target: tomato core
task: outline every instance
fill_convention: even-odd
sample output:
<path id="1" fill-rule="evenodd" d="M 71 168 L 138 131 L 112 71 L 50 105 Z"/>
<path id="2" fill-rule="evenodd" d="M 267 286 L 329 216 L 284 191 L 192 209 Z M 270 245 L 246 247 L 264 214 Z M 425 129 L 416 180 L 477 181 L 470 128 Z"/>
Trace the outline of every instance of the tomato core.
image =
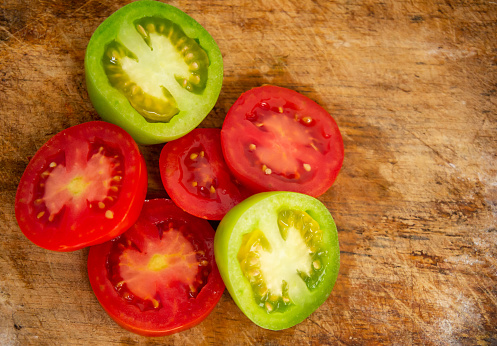
<path id="1" fill-rule="evenodd" d="M 46 167 L 40 175 L 40 182 L 36 188 L 33 204 L 37 212 L 38 219 L 51 222 L 59 219 L 58 215 L 62 213 L 65 206 L 71 205 L 73 212 L 77 213 L 88 207 L 100 210 L 109 218 L 109 208 L 118 197 L 120 190 L 123 158 L 121 153 L 109 148 L 103 143 L 93 142 L 73 150 L 69 149 L 63 153 L 47 160 Z M 67 162 L 73 163 L 67 167 Z"/>
<path id="2" fill-rule="evenodd" d="M 167 305 L 165 300 L 168 294 L 184 295 L 186 299 L 195 297 L 206 283 L 212 267 L 205 255 L 205 250 L 193 238 L 191 231 L 181 223 L 171 221 L 157 223 L 156 237 L 141 244 L 126 238 L 126 233 L 114 241 L 107 261 L 108 277 L 115 289 L 123 299 L 145 311 L 152 309 L 160 309 Z"/>
<path id="3" fill-rule="evenodd" d="M 294 210 L 283 210 L 278 215 L 277 222 L 280 236 L 268 239 L 264 233 L 258 229 L 243 235 L 242 243 L 237 256 L 242 271 L 251 284 L 257 304 L 265 309 L 269 313 L 276 311 L 284 311 L 292 302 L 291 296 L 293 291 L 304 289 L 304 283 L 308 290 L 312 290 L 315 286 L 323 272 L 320 258 L 327 253 L 322 248 L 322 233 L 318 224 L 307 212 Z"/>

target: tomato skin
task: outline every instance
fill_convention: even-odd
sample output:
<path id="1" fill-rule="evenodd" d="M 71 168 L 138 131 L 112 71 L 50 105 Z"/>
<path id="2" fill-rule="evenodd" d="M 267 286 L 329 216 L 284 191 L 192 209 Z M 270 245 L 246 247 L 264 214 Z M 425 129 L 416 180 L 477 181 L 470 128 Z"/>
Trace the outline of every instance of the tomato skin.
<path id="1" fill-rule="evenodd" d="M 88 246 L 104 242 L 117 236 L 127 230 L 138 218 L 146 195 L 148 179 L 145 162 L 136 144 L 128 133 L 115 125 L 100 121 L 93 121 L 71 127 L 60 132 L 54 136 L 40 148 L 30 161 L 20 181 L 16 195 L 15 210 L 16 218 L 20 228 L 27 238 L 37 245 L 46 249 L 56 251 L 73 251 Z M 104 146 L 122 155 L 124 167 L 118 168 L 123 171 L 119 193 L 120 197 L 113 201 L 108 211 L 112 214 L 112 218 L 106 217 L 104 212 L 94 211 L 88 208 L 78 211 L 71 210 L 71 204 L 64 206 L 58 223 L 41 223 L 36 210 L 37 186 L 40 181 L 40 176 L 55 156 L 65 153 L 67 164 L 66 171 L 81 171 L 85 161 L 78 157 L 78 153 L 88 145 L 89 141 L 102 141 Z"/>
<path id="2" fill-rule="evenodd" d="M 178 206 L 187 212 L 201 218 L 212 220 L 219 220 L 233 207 L 251 194 L 246 188 L 235 181 L 226 164 L 223 157 L 220 140 L 220 129 L 210 128 L 198 128 L 179 139 L 166 143 L 161 152 L 159 163 L 162 182 L 168 194 Z M 209 192 L 209 188 L 213 188 L 213 192 Z M 199 152 L 203 152 L 200 158 Z"/>
<path id="3" fill-rule="evenodd" d="M 191 131 L 204 119 L 214 106 L 217 100 L 221 89 L 223 77 L 223 62 L 221 53 L 216 43 L 209 33 L 195 20 L 177 8 L 171 5 L 157 1 L 142 0 L 131 3 L 123 7 L 111 15 L 96 29 L 89 42 L 85 56 L 85 72 L 87 89 L 91 102 L 102 119 L 115 124 L 128 131 L 138 143 L 146 145 L 163 143 L 180 137 Z M 104 55 L 106 44 L 115 39 L 126 44 L 126 37 L 129 33 L 129 28 L 135 20 L 151 15 L 167 19 L 181 26 L 186 35 L 197 40 L 209 57 L 208 78 L 205 89 L 201 94 L 181 94 L 176 97 L 181 98 L 184 108 L 168 122 L 148 122 L 131 106 L 126 97 L 110 85 L 101 60 Z"/>
<path id="4" fill-rule="evenodd" d="M 236 304 L 250 320 L 261 327 L 272 330 L 279 330 L 289 328 L 303 321 L 329 297 L 338 276 L 340 257 L 337 230 L 333 219 L 326 207 L 318 200 L 310 196 L 298 193 L 277 191 L 279 192 L 265 192 L 253 195 L 231 209 L 221 221 L 216 231 L 215 242 L 215 255 L 222 277 L 231 296 Z M 271 247 L 273 252 L 279 252 L 279 246 L 274 237 L 279 238 L 278 233 L 270 230 L 276 227 L 276 215 L 279 211 L 290 209 L 305 211 L 320 225 L 322 231 L 325 256 L 321 256 L 322 274 L 317 282 L 317 286 L 311 290 L 298 291 L 289 297 L 295 302 L 286 311 L 269 313 L 258 304 L 254 298 L 254 292 L 249 281 L 242 271 L 238 256 L 244 245 L 244 236 L 256 228 L 268 233 L 274 233 L 267 238 L 274 241 Z M 290 258 L 296 254 L 289 253 Z"/>
<path id="5" fill-rule="evenodd" d="M 173 334 L 196 326 L 206 318 L 215 307 L 224 292 L 225 287 L 214 259 L 214 250 L 213 246 L 214 232 L 208 221 L 197 218 L 184 212 L 170 200 L 166 199 L 145 200 L 140 219 L 125 233 L 121 237 L 138 244 L 145 244 L 158 241 L 151 239 L 156 224 L 169 220 L 184 222 L 193 233 L 195 241 L 202 244 L 202 248 L 211 265 L 211 269 L 207 281 L 196 297 L 187 299 L 181 296 L 172 296 L 164 303 L 165 307 L 158 310 L 141 310 L 135 305 L 129 303 L 120 296 L 109 278 L 109 262 L 115 248 L 114 243 L 119 241 L 119 238 L 91 247 L 88 257 L 88 273 L 91 286 L 100 304 L 112 319 L 122 327 L 134 333 L 146 336 L 161 336 Z M 173 281 L 172 286 L 176 285 Z"/>
<path id="6" fill-rule="evenodd" d="M 342 136 L 334 119 L 318 104 L 298 92 L 278 86 L 266 85 L 249 90 L 241 95 L 229 110 L 223 124 L 221 135 L 222 149 L 227 163 L 231 171 L 240 182 L 255 191 L 290 191 L 308 194 L 315 197 L 324 193 L 331 187 L 338 175 L 343 163 L 344 153 Z"/>

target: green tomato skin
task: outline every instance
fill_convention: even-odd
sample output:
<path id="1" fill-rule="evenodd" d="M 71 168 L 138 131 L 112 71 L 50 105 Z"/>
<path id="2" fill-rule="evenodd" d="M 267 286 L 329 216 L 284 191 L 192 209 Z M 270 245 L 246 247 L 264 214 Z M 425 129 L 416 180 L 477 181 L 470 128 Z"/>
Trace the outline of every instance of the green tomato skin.
<path id="1" fill-rule="evenodd" d="M 314 197 L 298 193 L 277 191 L 278 192 L 264 192 L 251 196 L 231 209 L 221 221 L 217 229 L 214 242 L 215 258 L 224 282 L 232 298 L 244 314 L 257 325 L 265 329 L 278 330 L 289 328 L 303 321 L 321 305 L 325 302 L 330 295 L 338 275 L 340 263 L 340 256 L 337 229 L 333 219 L 326 207 Z M 250 232 L 256 227 L 260 227 L 269 221 L 270 223 L 275 222 L 277 212 L 283 209 L 292 209 L 306 211 L 318 222 L 323 233 L 324 242 L 327 246 L 328 253 L 323 264 L 324 268 L 324 274 L 318 286 L 311 291 L 301 292 L 300 296 L 294 297 L 297 302 L 284 312 L 275 312 L 270 313 L 256 304 L 249 281 L 245 278 L 238 261 L 237 255 L 241 245 L 243 234 Z"/>
<path id="2" fill-rule="evenodd" d="M 137 143 L 147 145 L 163 143 L 183 136 L 199 125 L 212 109 L 217 101 L 222 86 L 223 74 L 223 64 L 221 51 L 212 37 L 199 23 L 176 7 L 156 1 L 142 0 L 127 4 L 107 18 L 95 31 L 90 40 L 86 51 L 84 64 L 87 89 L 89 97 L 95 109 L 102 119 L 115 124 L 126 130 L 134 138 Z M 133 21 L 146 16 L 154 16 L 168 19 L 181 26 L 186 35 L 195 39 L 206 52 L 209 58 L 208 78 L 206 86 L 201 95 L 190 95 L 186 92 L 181 96 L 183 104 L 188 105 L 183 109 L 167 123 L 161 123 L 147 122 L 130 104 L 126 97 L 119 91 L 110 85 L 102 63 L 105 47 L 113 39 L 124 41 L 132 26 Z"/>

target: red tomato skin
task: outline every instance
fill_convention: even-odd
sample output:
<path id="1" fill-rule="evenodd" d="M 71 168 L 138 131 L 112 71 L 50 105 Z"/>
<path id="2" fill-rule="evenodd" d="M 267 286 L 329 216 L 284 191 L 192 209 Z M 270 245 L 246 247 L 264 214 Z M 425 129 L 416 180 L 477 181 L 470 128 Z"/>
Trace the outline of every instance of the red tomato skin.
<path id="1" fill-rule="evenodd" d="M 330 114 L 314 101 L 295 91 L 286 88 L 270 85 L 265 85 L 249 90 L 241 95 L 229 110 L 223 124 L 221 135 L 222 149 L 227 165 L 238 181 L 253 191 L 261 192 L 268 191 L 289 191 L 303 193 L 315 197 L 322 195 L 330 188 L 336 179 L 342 166 L 344 157 L 344 149 L 342 136 L 336 122 Z M 306 115 L 314 118 L 321 123 L 325 123 L 326 127 L 321 129 L 323 136 L 327 140 L 324 146 L 327 150 L 320 160 L 311 163 L 313 178 L 305 182 L 300 182 L 295 179 L 287 179 L 271 174 L 263 174 L 261 167 L 248 160 L 244 154 L 248 150 L 242 146 L 249 146 L 248 142 L 244 144 L 243 139 L 248 137 L 257 138 L 253 131 L 247 124 L 246 117 L 258 103 L 269 103 L 275 99 L 282 105 L 289 103 L 299 111 L 302 116 Z M 303 151 L 301 159 L 305 161 L 308 157 Z M 308 153 L 312 157 L 312 149 Z"/>
<path id="2" fill-rule="evenodd" d="M 170 198 L 181 208 L 187 212 L 198 217 L 210 220 L 220 220 L 234 206 L 252 194 L 250 190 L 238 183 L 226 164 L 221 147 L 220 136 L 221 130 L 216 128 L 197 128 L 179 139 L 166 143 L 161 152 L 159 163 L 162 182 Z M 192 183 L 187 180 L 187 168 L 184 162 L 189 159 L 191 148 L 203 146 L 209 161 L 209 165 L 206 170 L 214 175 L 208 177 L 217 181 L 216 192 L 217 198 L 211 199 L 192 192 L 186 186 Z"/>
<path id="3" fill-rule="evenodd" d="M 215 233 L 208 221 L 193 216 L 183 211 L 170 200 L 166 199 L 145 200 L 141 216 L 128 232 L 146 232 L 147 226 L 169 217 L 188 221 L 191 228 L 199 232 L 199 236 L 205 240 L 207 257 L 211 258 L 212 268 L 208 281 L 195 298 L 189 300 L 175 303 L 181 304 L 176 311 L 162 311 L 158 313 L 154 311 L 141 311 L 135 306 L 126 302 L 118 295 L 107 274 L 107 259 L 112 247 L 113 240 L 91 247 L 88 257 L 88 273 L 91 286 L 101 306 L 114 321 L 123 328 L 134 333 L 145 336 L 166 336 L 192 328 L 202 322 L 213 310 L 223 294 L 225 287 L 214 259 L 214 247 L 213 242 Z M 169 315 L 177 313 L 169 324 L 165 322 L 164 314 Z"/>
<path id="4" fill-rule="evenodd" d="M 15 205 L 15 215 L 21 230 L 27 238 L 35 244 L 48 250 L 63 252 L 73 251 L 110 240 L 121 234 L 134 224 L 138 218 L 146 195 L 148 182 L 146 165 L 137 145 L 129 134 L 116 125 L 101 121 L 92 121 L 67 128 L 55 135 L 40 148 L 29 162 L 17 189 Z M 82 212 L 79 219 L 73 219 L 64 216 L 59 225 L 45 227 L 37 220 L 33 204 L 35 196 L 35 186 L 38 182 L 41 171 L 47 162 L 47 158 L 55 153 L 59 153 L 71 146 L 87 142 L 91 136 L 120 149 L 124 155 L 124 169 L 127 173 L 122 178 L 122 189 L 119 194 L 124 198 L 119 198 L 112 207 L 113 218 L 106 218 L 104 213 L 100 213 L 97 218 L 89 208 Z"/>

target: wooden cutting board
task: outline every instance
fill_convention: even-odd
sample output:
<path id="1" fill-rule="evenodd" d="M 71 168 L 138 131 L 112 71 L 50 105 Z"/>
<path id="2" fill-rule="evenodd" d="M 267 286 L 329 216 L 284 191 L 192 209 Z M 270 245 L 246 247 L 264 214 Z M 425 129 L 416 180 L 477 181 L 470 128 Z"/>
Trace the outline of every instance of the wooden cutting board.
<path id="1" fill-rule="evenodd" d="M 87 97 L 83 65 L 86 46 L 94 30 L 106 17 L 130 1 L 40 1 L 4 0 L 0 2 L 0 345 L 55 344 L 179 344 L 384 344 L 497 345 L 497 3 L 492 1 L 433 1 L 362 0 L 170 1 L 201 23 L 217 41 L 224 56 L 225 74 L 223 88 L 216 106 L 200 127 L 221 127 L 226 112 L 242 92 L 265 83 L 292 88 L 315 100 L 332 114 L 344 134 L 345 164 L 334 186 L 319 198 L 329 209 L 338 225 L 342 268 L 330 299 L 301 324 L 277 333 L 257 327 L 240 312 L 226 291 L 211 315 L 197 327 L 169 337 L 145 339 L 119 328 L 104 312 L 91 291 L 86 272 L 87 249 L 69 253 L 55 253 L 36 247 L 21 234 L 14 216 L 14 201 L 17 185 L 31 155 L 54 134 L 70 126 L 99 118 Z M 149 197 L 165 197 L 157 165 L 161 145 L 141 147 L 149 169 Z"/>

